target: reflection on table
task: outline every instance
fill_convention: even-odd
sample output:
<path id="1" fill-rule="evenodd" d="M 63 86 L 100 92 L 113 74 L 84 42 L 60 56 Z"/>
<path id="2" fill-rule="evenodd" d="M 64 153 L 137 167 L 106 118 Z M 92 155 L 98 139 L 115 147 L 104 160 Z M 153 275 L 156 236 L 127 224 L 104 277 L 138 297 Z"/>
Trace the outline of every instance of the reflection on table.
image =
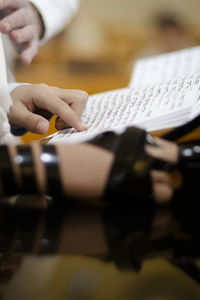
<path id="1" fill-rule="evenodd" d="M 59 201 L 53 202 L 43 197 L 19 197 L 13 201 L 2 198 L 0 210 L 0 294 L 3 299 L 137 299 L 200 299 L 200 291 L 198 283 L 200 281 L 200 274 L 197 261 L 200 253 L 199 222 L 197 210 L 182 210 L 175 215 L 166 207 L 160 207 L 152 212 L 148 210 L 136 210 L 132 207 L 93 205 Z"/>

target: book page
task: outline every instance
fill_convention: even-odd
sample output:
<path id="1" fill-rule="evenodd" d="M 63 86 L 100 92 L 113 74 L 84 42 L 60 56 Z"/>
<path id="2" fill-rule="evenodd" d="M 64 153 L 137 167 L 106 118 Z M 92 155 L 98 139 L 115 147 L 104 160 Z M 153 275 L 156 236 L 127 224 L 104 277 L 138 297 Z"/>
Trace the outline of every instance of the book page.
<path id="1" fill-rule="evenodd" d="M 135 125 L 150 131 L 155 130 L 159 130 L 180 125 L 189 119 L 193 107 L 198 107 L 200 99 L 200 92 L 199 88 L 200 84 L 200 74 L 193 76 L 166 82 L 155 85 L 150 85 L 143 88 L 126 88 L 97 94 L 90 97 L 83 114 L 82 118 L 88 127 L 88 130 L 82 132 L 78 132 L 74 129 L 69 129 L 61 131 L 54 136 L 53 137 L 50 142 L 53 143 L 71 143 L 82 142 L 92 138 L 99 133 L 110 130 L 119 131 L 128 126 Z M 199 114 L 199 110 L 195 110 L 195 114 Z"/>
<path id="2" fill-rule="evenodd" d="M 130 82 L 129 87 L 149 85 L 150 84 L 168 80 L 172 80 L 178 78 L 195 75 L 195 74 L 200 73 L 200 46 L 160 55 L 143 59 L 137 61 L 134 67 L 133 73 Z"/>

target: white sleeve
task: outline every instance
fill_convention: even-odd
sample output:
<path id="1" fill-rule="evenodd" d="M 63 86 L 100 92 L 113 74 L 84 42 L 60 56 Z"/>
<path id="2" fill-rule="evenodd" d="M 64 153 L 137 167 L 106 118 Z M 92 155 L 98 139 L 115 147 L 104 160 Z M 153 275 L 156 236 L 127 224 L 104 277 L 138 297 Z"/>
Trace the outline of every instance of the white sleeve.
<path id="1" fill-rule="evenodd" d="M 70 21 L 78 8 L 79 2 L 81 0 L 29 0 L 38 10 L 43 20 L 43 21 L 45 28 L 45 32 L 43 37 L 41 41 L 41 45 L 42 44 L 51 38 L 63 29 Z"/>

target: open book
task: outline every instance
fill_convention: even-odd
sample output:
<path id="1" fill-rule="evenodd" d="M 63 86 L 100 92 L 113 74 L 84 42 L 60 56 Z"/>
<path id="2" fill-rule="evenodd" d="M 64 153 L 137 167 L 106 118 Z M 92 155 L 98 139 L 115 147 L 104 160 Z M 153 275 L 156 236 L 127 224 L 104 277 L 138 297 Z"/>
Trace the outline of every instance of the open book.
<path id="1" fill-rule="evenodd" d="M 77 132 L 73 129 L 69 129 L 61 131 L 53 136 L 50 143 L 70 143 L 83 142 L 95 136 L 99 133 L 110 130 L 114 130 L 120 132 L 125 127 L 134 125 L 143 128 L 150 132 L 175 127 L 195 118 L 200 112 L 200 47 L 193 48 L 141 60 L 137 62 L 128 88 L 120 89 L 97 94 L 90 97 L 83 114 L 82 119 L 88 125 L 88 130 L 83 132 Z"/>

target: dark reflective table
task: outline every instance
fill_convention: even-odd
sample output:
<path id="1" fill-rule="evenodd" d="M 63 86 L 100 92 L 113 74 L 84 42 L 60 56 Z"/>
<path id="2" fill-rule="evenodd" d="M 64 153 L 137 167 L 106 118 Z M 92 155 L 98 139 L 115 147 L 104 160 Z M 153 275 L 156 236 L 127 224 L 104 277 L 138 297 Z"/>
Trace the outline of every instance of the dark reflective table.
<path id="1" fill-rule="evenodd" d="M 46 198 L 33 196 L 14 199 L 2 199 L 0 209 L 0 299 L 10 300 L 30 300 L 34 299 L 43 300 L 57 300 L 128 299 L 148 300 L 155 299 L 163 300 L 170 299 L 200 299 L 200 272 L 198 266 L 198 260 L 200 253 L 200 237 L 198 231 L 200 220 L 198 212 L 185 210 L 173 217 L 164 206 L 154 212 L 154 217 L 151 221 L 149 212 L 141 211 L 136 211 L 131 207 L 109 207 L 102 205 L 76 204 L 59 202 L 55 205 L 48 202 Z"/>

